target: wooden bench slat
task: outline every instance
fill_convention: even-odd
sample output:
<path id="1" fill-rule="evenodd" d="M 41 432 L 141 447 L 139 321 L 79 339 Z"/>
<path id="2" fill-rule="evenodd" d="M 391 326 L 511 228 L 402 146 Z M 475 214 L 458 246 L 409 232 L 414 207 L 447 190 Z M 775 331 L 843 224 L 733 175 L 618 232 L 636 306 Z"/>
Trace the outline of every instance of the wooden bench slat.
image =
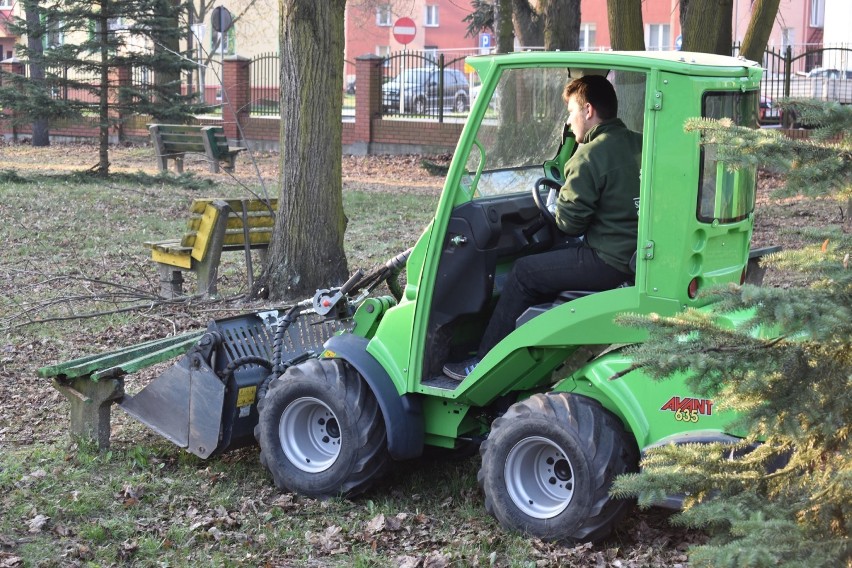
<path id="1" fill-rule="evenodd" d="M 246 202 L 246 208 L 248 212 L 256 212 L 269 213 L 271 208 L 272 212 L 277 211 L 278 200 L 275 198 L 271 199 L 269 206 L 261 199 L 218 198 L 198 198 L 194 199 L 190 207 L 190 212 L 194 214 L 201 214 L 208 205 L 217 200 L 225 201 L 230 207 L 232 212 L 241 213 L 242 209 L 242 203 Z"/>
<path id="2" fill-rule="evenodd" d="M 167 297 L 180 296 L 183 279 L 180 274 L 183 269 L 197 273 L 199 294 L 215 294 L 215 281 L 220 255 L 223 251 L 246 251 L 246 270 L 253 271 L 249 251 L 257 249 L 265 250 L 271 242 L 277 205 L 277 199 L 268 204 L 262 199 L 220 198 L 199 198 L 192 201 L 186 230 L 180 239 L 170 239 L 159 241 L 146 241 L 144 245 L 151 249 L 151 258 L 159 264 L 161 293 Z M 249 286 L 253 276 L 249 275 Z"/>

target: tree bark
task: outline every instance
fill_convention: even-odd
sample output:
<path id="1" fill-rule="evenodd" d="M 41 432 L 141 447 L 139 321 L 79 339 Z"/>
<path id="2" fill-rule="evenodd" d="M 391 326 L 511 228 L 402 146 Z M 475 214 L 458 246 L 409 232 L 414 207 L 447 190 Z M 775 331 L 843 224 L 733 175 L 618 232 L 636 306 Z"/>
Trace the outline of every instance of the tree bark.
<path id="1" fill-rule="evenodd" d="M 98 175 L 107 177 L 109 170 L 109 67 L 105 64 L 100 65 L 98 113 L 99 117 L 99 162 L 96 170 Z M 101 62 L 107 62 L 110 57 L 108 41 L 108 21 L 111 13 L 110 0 L 101 0 L 99 4 L 100 10 L 96 18 L 99 28 L 97 32 Z"/>
<path id="2" fill-rule="evenodd" d="M 762 62 L 764 54 L 780 4 L 780 0 L 755 0 L 752 6 L 752 16 L 740 49 L 739 55 L 753 61 Z"/>
<path id="3" fill-rule="evenodd" d="M 513 16 L 515 32 L 521 46 L 530 47 L 537 47 L 544 45 L 543 24 L 543 20 L 540 15 L 530 4 L 529 0 L 512 0 L 513 6 Z"/>
<path id="4" fill-rule="evenodd" d="M 644 51 L 645 47 L 643 22 L 641 10 L 641 0 L 608 0 L 607 7 L 608 23 L 611 39 L 611 46 L 613 50 Z"/>
<path id="5" fill-rule="evenodd" d="M 574 51 L 579 49 L 580 16 L 581 18 L 580 0 L 540 0 L 540 7 L 544 22 L 544 50 Z"/>
<path id="6" fill-rule="evenodd" d="M 686 13 L 681 16 L 683 23 L 683 51 L 689 51 L 731 55 L 733 0 L 705 0 L 686 3 Z"/>
<path id="7" fill-rule="evenodd" d="M 509 53 L 514 51 L 514 43 L 515 35 L 512 17 L 512 0 L 497 0 L 497 11 L 495 19 L 495 28 L 497 48 L 497 53 Z"/>
<path id="8" fill-rule="evenodd" d="M 344 0 L 279 0 L 281 72 L 280 189 L 279 207 L 264 280 L 270 297 L 274 299 L 295 299 L 309 297 L 319 288 L 326 288 L 345 280 L 348 270 L 343 244 L 346 223 L 342 200 L 342 128 L 340 118 L 342 110 L 344 32 Z"/>
<path id="9" fill-rule="evenodd" d="M 27 38 L 27 46 L 31 53 L 29 65 L 30 78 L 40 90 L 44 82 L 45 72 L 42 60 L 43 50 L 42 38 L 30 33 Z M 35 120 L 31 123 L 32 133 L 32 147 L 42 147 L 50 145 L 48 119 L 40 118 Z M 38 0 L 25 4 L 25 16 L 28 29 L 37 29 L 40 24 L 41 11 Z"/>

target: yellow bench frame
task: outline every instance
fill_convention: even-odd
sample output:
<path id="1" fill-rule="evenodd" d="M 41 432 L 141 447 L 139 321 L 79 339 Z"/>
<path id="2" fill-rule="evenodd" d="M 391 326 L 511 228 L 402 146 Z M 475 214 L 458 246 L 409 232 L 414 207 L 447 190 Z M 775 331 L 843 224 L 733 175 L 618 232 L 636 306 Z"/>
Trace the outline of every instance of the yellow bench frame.
<path id="1" fill-rule="evenodd" d="M 160 292 L 163 297 L 172 298 L 182 296 L 183 271 L 195 272 L 198 279 L 198 294 L 202 296 L 216 295 L 216 281 L 221 252 L 243 250 L 246 255 L 248 287 L 253 285 L 252 249 L 260 249 L 264 255 L 272 237 L 278 200 L 229 198 L 193 199 L 185 233 L 178 239 L 144 242 L 145 246 L 151 249 L 151 258 L 158 266 L 160 277 Z"/>

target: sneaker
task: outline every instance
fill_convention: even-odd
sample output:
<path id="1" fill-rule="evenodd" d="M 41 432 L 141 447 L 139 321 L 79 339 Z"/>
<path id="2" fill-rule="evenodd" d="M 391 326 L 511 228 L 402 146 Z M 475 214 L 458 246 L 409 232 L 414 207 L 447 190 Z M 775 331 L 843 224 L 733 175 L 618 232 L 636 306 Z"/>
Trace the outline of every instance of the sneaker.
<path id="1" fill-rule="evenodd" d="M 443 370 L 444 375 L 454 380 L 461 382 L 473 371 L 480 361 L 476 356 L 456 363 L 448 363 L 444 365 Z"/>

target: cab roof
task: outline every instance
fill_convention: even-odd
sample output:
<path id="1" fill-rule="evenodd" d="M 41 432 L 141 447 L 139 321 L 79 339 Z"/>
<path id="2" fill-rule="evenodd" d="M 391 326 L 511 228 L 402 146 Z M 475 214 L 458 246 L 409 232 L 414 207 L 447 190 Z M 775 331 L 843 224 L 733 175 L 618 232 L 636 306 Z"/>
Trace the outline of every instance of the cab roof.
<path id="1" fill-rule="evenodd" d="M 494 66 L 528 66 L 533 65 L 578 67 L 617 68 L 639 70 L 659 70 L 688 75 L 722 77 L 740 77 L 749 76 L 760 72 L 761 68 L 758 63 L 741 58 L 696 52 L 670 51 L 613 51 L 605 52 L 573 51 L 527 51 L 504 54 L 477 56 L 471 56 L 465 61 L 481 73 Z"/>

